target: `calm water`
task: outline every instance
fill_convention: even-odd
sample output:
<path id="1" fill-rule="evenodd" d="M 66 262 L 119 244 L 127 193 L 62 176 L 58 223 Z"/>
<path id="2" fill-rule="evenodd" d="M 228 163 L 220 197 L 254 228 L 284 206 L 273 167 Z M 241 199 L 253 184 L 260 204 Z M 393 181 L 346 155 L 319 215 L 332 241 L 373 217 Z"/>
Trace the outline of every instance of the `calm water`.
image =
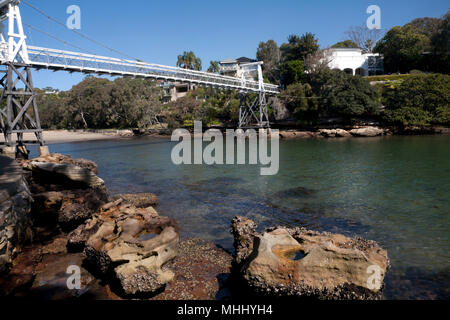
<path id="1" fill-rule="evenodd" d="M 232 238 L 229 232 L 231 219 L 236 215 L 244 215 L 255 220 L 263 227 L 273 225 L 304 226 L 308 228 L 361 236 L 378 242 L 387 249 L 391 260 L 392 268 L 388 274 L 385 296 L 390 299 L 450 299 L 450 136 L 422 136 L 365 139 L 280 141 L 280 170 L 277 176 L 261 177 L 257 166 L 174 166 L 170 159 L 173 142 L 145 139 L 60 144 L 51 146 L 51 151 L 94 160 L 98 163 L 100 172 L 112 194 L 128 192 L 152 192 L 160 197 L 159 213 L 179 220 L 183 237 L 195 236 L 214 241 L 227 249 L 232 249 Z"/>

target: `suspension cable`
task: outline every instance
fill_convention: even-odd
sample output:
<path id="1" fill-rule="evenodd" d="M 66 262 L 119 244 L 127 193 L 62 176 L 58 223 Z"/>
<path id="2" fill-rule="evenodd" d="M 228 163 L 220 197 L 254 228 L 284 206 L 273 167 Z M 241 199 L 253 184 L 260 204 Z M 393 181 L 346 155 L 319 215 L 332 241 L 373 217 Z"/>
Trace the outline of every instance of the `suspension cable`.
<path id="1" fill-rule="evenodd" d="M 142 61 L 139 59 L 134 57 L 115 49 L 108 46 L 84 34 L 76 30 L 69 30 L 80 36 L 100 46 L 118 54 L 125 57 L 130 58 L 137 61 Z M 22 0 L 22 2 L 40 14 L 44 16 L 50 20 L 64 27 L 65 28 L 67 28 L 66 24 L 65 24 L 57 19 L 47 14 L 43 11 L 37 8 L 31 4 L 24 0 Z"/>
<path id="2" fill-rule="evenodd" d="M 65 40 L 59 38 L 49 33 L 39 29 L 35 27 L 24 22 L 22 23 L 29 28 L 34 30 L 45 35 L 54 39 L 65 44 L 73 47 L 79 50 L 81 50 L 90 54 L 95 55 L 95 54 L 86 49 L 73 44 Z"/>

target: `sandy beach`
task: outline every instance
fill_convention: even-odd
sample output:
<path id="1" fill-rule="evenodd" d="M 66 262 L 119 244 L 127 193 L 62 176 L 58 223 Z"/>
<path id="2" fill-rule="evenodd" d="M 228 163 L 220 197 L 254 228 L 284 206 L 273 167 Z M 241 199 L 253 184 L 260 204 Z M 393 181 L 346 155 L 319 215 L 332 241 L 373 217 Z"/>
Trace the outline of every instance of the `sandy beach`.
<path id="1" fill-rule="evenodd" d="M 89 132 L 77 131 L 57 130 L 53 130 L 49 131 L 45 130 L 44 133 L 44 140 L 46 144 L 51 144 L 86 141 L 105 140 L 121 139 L 132 136 L 132 132 L 127 130 L 123 130 L 103 132 Z M 24 140 L 27 141 L 34 140 L 35 138 L 34 134 L 24 134 Z M 0 144 L 4 141 L 4 137 L 2 133 L 0 136 Z M 16 138 L 14 134 L 14 140 Z"/>

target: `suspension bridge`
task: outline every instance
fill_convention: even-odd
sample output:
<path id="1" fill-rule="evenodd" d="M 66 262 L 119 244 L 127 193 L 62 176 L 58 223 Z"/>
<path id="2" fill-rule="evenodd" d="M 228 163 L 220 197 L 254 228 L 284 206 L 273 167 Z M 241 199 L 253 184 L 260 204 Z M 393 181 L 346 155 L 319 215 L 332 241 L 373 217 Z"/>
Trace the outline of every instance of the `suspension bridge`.
<path id="1" fill-rule="evenodd" d="M 262 62 L 251 63 L 241 66 L 243 70 L 242 77 L 238 78 L 217 74 L 131 60 L 27 45 L 27 37 L 24 31 L 24 25 L 31 26 L 22 21 L 20 10 L 20 0 L 0 0 L 0 26 L 7 24 L 6 34 L 0 33 L 0 86 L 2 90 L 0 100 L 0 131 L 4 134 L 6 147 L 16 149 L 28 144 L 37 144 L 43 148 L 45 144 L 41 127 L 35 91 L 32 78 L 32 69 L 72 72 L 123 77 L 145 78 L 173 82 L 181 82 L 227 90 L 239 91 L 241 95 L 241 105 L 239 113 L 239 127 L 254 125 L 260 128 L 270 128 L 266 95 L 275 95 L 279 93 L 279 88 L 275 85 L 264 83 L 262 73 Z M 24 133 L 34 133 L 35 140 L 24 141 Z M 249 73 L 256 74 L 258 81 L 248 80 L 245 75 Z M 44 15 L 45 13 L 24 1 L 21 1 Z M 249 93 L 256 93 L 257 97 L 250 101 Z M 13 134 L 17 134 L 17 139 L 13 143 Z"/>

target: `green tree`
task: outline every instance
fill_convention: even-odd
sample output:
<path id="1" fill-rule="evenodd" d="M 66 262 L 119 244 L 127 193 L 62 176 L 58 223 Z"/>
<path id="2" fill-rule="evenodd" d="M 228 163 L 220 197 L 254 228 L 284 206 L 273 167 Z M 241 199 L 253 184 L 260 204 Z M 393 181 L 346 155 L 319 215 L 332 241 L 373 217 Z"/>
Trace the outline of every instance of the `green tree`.
<path id="1" fill-rule="evenodd" d="M 183 54 L 178 56 L 177 61 L 177 67 L 187 69 L 200 71 L 202 68 L 202 64 L 201 59 L 197 57 L 194 53 L 195 52 L 189 51 L 190 52 L 185 51 Z"/>
<path id="2" fill-rule="evenodd" d="M 358 46 L 354 41 L 350 40 L 346 40 L 344 41 L 339 42 L 335 44 L 330 48 L 358 48 Z"/>
<path id="3" fill-rule="evenodd" d="M 280 69 L 281 83 L 286 87 L 292 84 L 300 82 L 303 78 L 304 74 L 304 65 L 303 61 L 299 60 L 290 60 L 292 61 L 283 62 L 280 67 Z"/>
<path id="4" fill-rule="evenodd" d="M 288 43 L 282 44 L 280 48 L 282 55 L 282 61 L 285 62 L 296 60 L 304 61 L 307 56 L 316 53 L 320 47 L 317 39 L 314 34 L 308 32 L 299 37 L 300 36 L 294 35 L 290 35 L 288 38 Z"/>
<path id="5" fill-rule="evenodd" d="M 442 54 L 447 56 L 450 52 L 450 10 L 441 20 L 440 24 L 438 25 L 435 33 L 431 37 L 432 44 L 438 54 Z"/>
<path id="6" fill-rule="evenodd" d="M 220 71 L 220 62 L 218 61 L 210 61 L 210 65 L 207 71 L 211 73 L 219 73 Z"/>
<path id="7" fill-rule="evenodd" d="M 258 61 L 264 61 L 263 70 L 263 75 L 268 81 L 272 83 L 279 84 L 280 78 L 279 67 L 281 56 L 281 52 L 277 44 L 274 40 L 269 40 L 266 42 L 260 42 L 257 51 L 256 56 Z"/>
<path id="8" fill-rule="evenodd" d="M 313 93 L 311 86 L 308 84 L 296 83 L 290 85 L 282 92 L 280 96 L 280 100 L 284 103 L 286 107 L 293 116 L 297 119 L 306 124 L 316 124 L 318 120 L 319 112 L 319 106 L 317 97 Z"/>
<path id="9" fill-rule="evenodd" d="M 402 125 L 428 125 L 433 123 L 442 124 L 449 124 L 450 104 L 450 75 L 435 74 L 431 75 L 422 74 L 413 76 L 408 78 L 399 85 L 388 87 L 383 90 L 383 103 L 386 107 L 386 112 L 385 119 L 390 122 Z"/>
<path id="10" fill-rule="evenodd" d="M 47 88 L 43 90 L 36 90 L 38 94 L 37 99 L 37 104 L 38 104 L 41 123 L 41 126 L 46 129 L 64 129 L 64 117 L 63 117 L 66 104 L 65 93 L 53 94 L 45 94 L 46 91 L 48 91 Z"/>
<path id="11" fill-rule="evenodd" d="M 404 26 L 410 26 L 418 32 L 428 37 L 428 38 L 432 38 L 437 32 L 441 24 L 442 20 L 439 18 L 430 18 L 427 17 L 423 18 L 418 18 L 413 20 L 409 23 Z"/>
<path id="12" fill-rule="evenodd" d="M 384 55 L 385 69 L 386 72 L 397 72 L 406 73 L 414 69 L 422 69 L 423 54 L 430 46 L 430 39 L 411 25 L 409 25 L 402 27 L 397 26 L 391 29 L 387 32 L 383 39 L 379 41 L 374 50 Z"/>
<path id="13" fill-rule="evenodd" d="M 381 99 L 379 91 L 375 88 L 371 86 L 369 82 L 362 77 L 349 75 L 342 71 L 325 69 L 321 69 L 317 73 L 309 75 L 309 82 L 315 95 L 319 98 L 318 102 L 320 106 L 320 114 L 327 117 L 334 116 L 340 116 L 349 120 L 354 117 L 379 115 L 381 107 Z"/>

